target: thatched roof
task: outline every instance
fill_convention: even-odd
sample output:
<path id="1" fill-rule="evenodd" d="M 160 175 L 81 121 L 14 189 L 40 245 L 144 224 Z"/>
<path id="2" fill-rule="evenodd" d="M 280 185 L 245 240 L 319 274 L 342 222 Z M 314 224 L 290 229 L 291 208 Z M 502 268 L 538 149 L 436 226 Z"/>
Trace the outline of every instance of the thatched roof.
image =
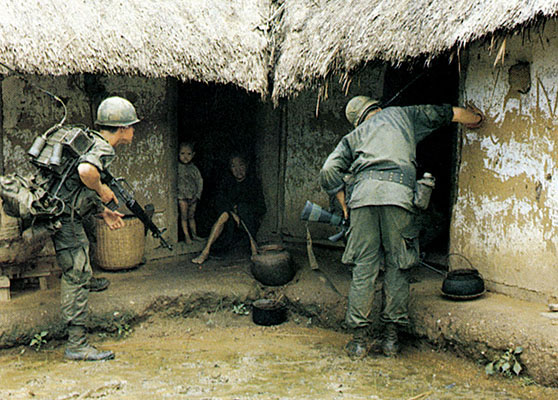
<path id="1" fill-rule="evenodd" d="M 551 17 L 558 14 L 558 0 L 285 0 L 282 21 L 280 55 L 275 68 L 273 99 L 277 99 L 297 92 L 320 80 L 335 74 L 347 74 L 364 63 L 375 60 L 398 63 L 422 57 L 427 60 L 448 50 L 462 47 L 466 44 L 491 34 L 515 29 L 542 17 Z"/>
<path id="2" fill-rule="evenodd" d="M 124 0 L 0 0 L 0 60 L 23 73 L 61 75 L 77 73 L 140 75 L 150 77 L 174 77 L 202 82 L 231 83 L 266 97 L 269 88 L 268 75 L 273 74 L 273 100 L 296 93 L 335 74 L 346 77 L 361 65 L 374 60 L 398 63 L 420 58 L 428 59 L 494 33 L 512 30 L 538 19 L 558 15 L 558 0 Z"/>
<path id="3" fill-rule="evenodd" d="M 87 72 L 91 73 L 137 75 L 152 77 L 174 76 L 180 79 L 205 82 L 233 83 L 247 90 L 265 95 L 268 89 L 269 53 L 269 41 L 264 30 L 270 13 L 269 0 L 11 0 L 0 0 L 0 61 L 23 73 L 62 75 Z"/>

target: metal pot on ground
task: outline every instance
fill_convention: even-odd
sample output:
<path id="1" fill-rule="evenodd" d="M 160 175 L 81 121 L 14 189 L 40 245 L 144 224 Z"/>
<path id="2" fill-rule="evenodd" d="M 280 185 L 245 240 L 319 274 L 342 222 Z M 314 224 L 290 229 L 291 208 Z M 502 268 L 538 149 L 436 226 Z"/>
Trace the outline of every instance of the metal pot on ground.
<path id="1" fill-rule="evenodd" d="M 482 296 L 485 292 L 485 283 L 479 271 L 474 268 L 469 260 L 464 256 L 457 253 L 450 253 L 447 258 L 453 255 L 459 256 L 466 260 L 471 268 L 467 269 L 458 269 L 445 272 L 431 266 L 423 261 L 419 261 L 420 264 L 444 276 L 441 291 L 442 295 L 445 297 L 457 300 L 467 300 L 476 298 Z"/>
<path id="2" fill-rule="evenodd" d="M 279 300 L 263 299 L 255 300 L 252 306 L 252 318 L 254 323 L 258 325 L 267 326 L 278 325 L 286 321 L 287 315 L 287 308 L 285 304 Z"/>

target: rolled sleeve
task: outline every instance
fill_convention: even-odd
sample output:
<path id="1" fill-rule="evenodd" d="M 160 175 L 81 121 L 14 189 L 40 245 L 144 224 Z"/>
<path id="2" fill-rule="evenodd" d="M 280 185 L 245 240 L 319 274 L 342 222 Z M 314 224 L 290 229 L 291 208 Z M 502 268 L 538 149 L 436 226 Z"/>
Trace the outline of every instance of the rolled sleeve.
<path id="1" fill-rule="evenodd" d="M 109 143 L 102 140 L 97 140 L 95 144 L 87 153 L 83 154 L 80 158 L 79 163 L 88 163 L 95 166 L 99 171 L 104 171 L 108 167 L 115 157 L 115 153 L 113 147 Z"/>

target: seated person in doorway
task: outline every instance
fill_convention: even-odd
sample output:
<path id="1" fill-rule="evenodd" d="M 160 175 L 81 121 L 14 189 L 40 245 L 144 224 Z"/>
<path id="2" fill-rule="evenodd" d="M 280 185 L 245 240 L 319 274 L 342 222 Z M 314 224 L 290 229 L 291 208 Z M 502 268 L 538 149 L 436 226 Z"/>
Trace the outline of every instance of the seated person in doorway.
<path id="1" fill-rule="evenodd" d="M 229 159 L 229 166 L 231 174 L 226 174 L 218 189 L 216 204 L 219 217 L 212 228 L 206 245 L 199 256 L 193 259 L 192 263 L 203 264 L 209 256 L 212 247 L 222 251 L 227 251 L 244 246 L 249 246 L 253 255 L 257 253 L 255 243 L 251 241 L 247 229 L 253 237 L 255 237 L 266 209 L 261 183 L 253 174 L 249 173 L 246 158 L 238 154 L 233 154 Z"/>
<path id="2" fill-rule="evenodd" d="M 193 160 L 195 153 L 193 143 L 180 143 L 179 150 L 179 156 L 177 185 L 178 189 L 178 201 L 181 221 L 181 227 L 185 237 L 185 242 L 192 245 L 192 240 L 202 240 L 197 235 L 197 231 L 195 217 L 197 203 L 201 197 L 203 186 L 203 180 L 199 169 L 194 165 Z"/>

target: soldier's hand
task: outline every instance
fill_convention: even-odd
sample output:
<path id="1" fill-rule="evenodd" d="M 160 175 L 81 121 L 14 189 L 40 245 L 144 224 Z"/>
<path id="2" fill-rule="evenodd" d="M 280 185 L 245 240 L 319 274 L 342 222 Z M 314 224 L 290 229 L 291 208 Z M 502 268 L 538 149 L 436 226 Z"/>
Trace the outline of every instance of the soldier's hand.
<path id="1" fill-rule="evenodd" d="M 463 124 L 469 129 L 475 129 L 479 128 L 482 124 L 485 118 L 481 110 L 475 106 L 473 102 L 468 102 L 467 105 L 467 110 L 472 113 L 478 116 L 479 118 L 478 122 Z"/>
<path id="2" fill-rule="evenodd" d="M 125 226 L 125 224 L 122 218 L 125 215 L 117 211 L 113 211 L 105 207 L 104 211 L 100 215 L 111 231 L 112 230 L 119 229 Z"/>
<path id="3" fill-rule="evenodd" d="M 118 200 L 116 197 L 114 193 L 106 184 L 102 184 L 98 193 L 99 197 L 100 196 L 101 200 L 104 204 L 108 204 L 109 202 L 113 201 L 117 204 L 118 204 Z"/>

